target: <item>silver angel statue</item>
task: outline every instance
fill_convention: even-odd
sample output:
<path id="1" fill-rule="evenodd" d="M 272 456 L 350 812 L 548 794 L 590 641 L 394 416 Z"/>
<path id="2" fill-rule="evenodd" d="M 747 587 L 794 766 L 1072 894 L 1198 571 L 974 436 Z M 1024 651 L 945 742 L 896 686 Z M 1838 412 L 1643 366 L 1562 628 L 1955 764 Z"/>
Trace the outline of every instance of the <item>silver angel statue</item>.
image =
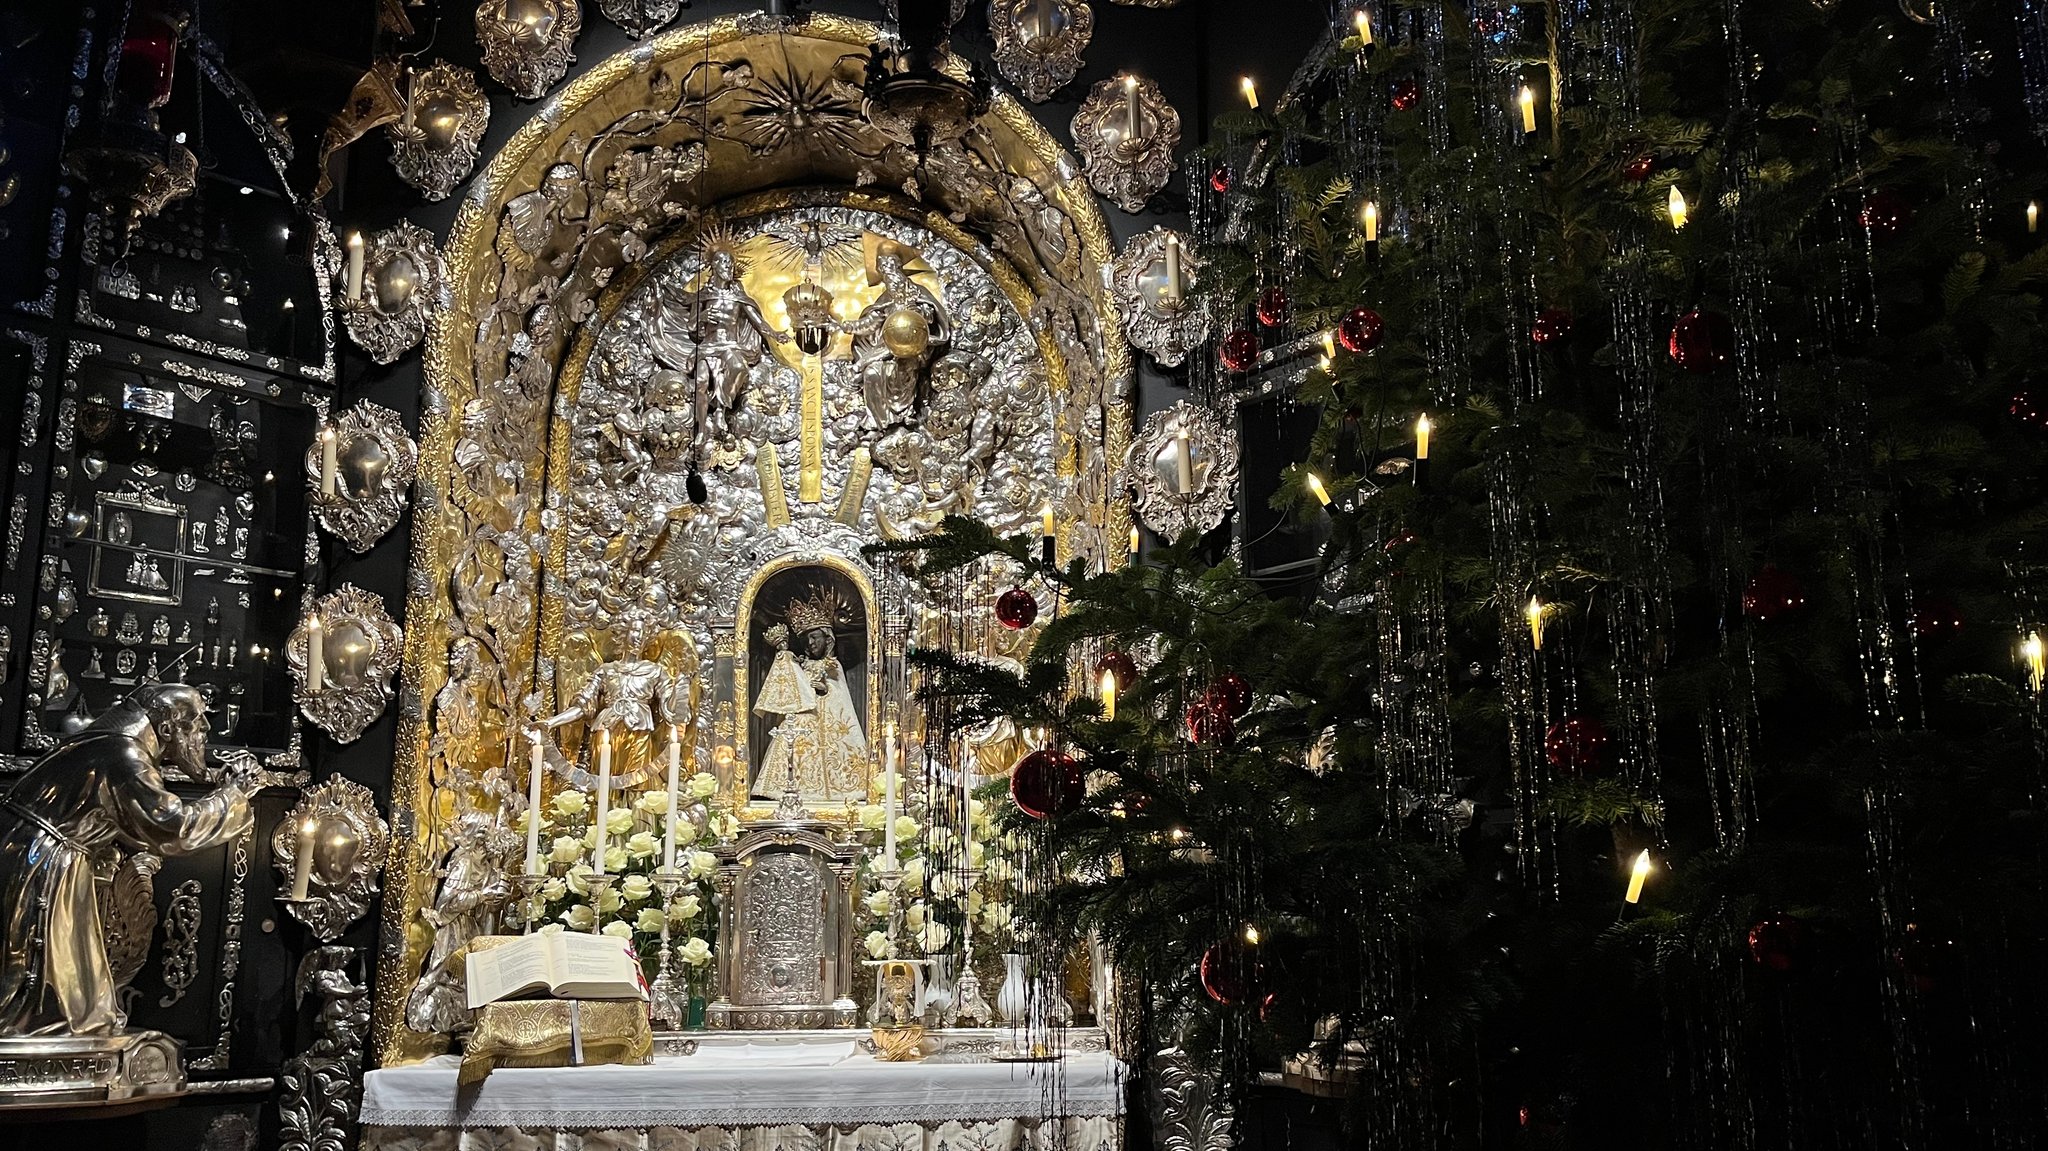
<path id="1" fill-rule="evenodd" d="M 206 764 L 206 701 L 192 686 L 167 684 L 145 687 L 37 761 L 0 802 L 0 923 L 5 929 L 6 963 L 0 969 L 0 1035 L 114 1033 L 125 1026 L 106 949 L 95 888 L 95 861 L 117 847 L 166 855 L 190 854 L 231 840 L 251 827 L 250 799 L 259 787 L 249 761 L 229 767 L 218 788 L 204 797 L 187 801 L 167 789 L 162 776 L 167 765 L 208 782 L 216 776 Z"/>
<path id="2" fill-rule="evenodd" d="M 784 343 L 792 337 L 772 327 L 743 284 L 734 241 L 727 233 L 713 232 L 703 243 L 704 280 L 698 288 L 675 299 L 666 293 L 647 338 L 658 362 L 671 370 L 689 373 L 695 385 L 695 436 L 691 450 L 699 459 L 714 440 L 726 440 L 734 434 L 733 418 L 744 404 L 746 390 L 769 342 Z"/>

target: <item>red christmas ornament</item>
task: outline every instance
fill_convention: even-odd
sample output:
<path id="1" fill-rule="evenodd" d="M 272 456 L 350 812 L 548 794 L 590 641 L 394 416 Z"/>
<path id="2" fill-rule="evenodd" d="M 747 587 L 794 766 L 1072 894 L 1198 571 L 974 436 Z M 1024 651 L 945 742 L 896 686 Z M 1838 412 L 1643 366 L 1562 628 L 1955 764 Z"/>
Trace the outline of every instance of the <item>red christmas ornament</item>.
<path id="1" fill-rule="evenodd" d="M 1206 693 L 1188 706 L 1185 716 L 1186 729 L 1191 740 L 1202 745 L 1227 746 L 1234 741 L 1234 720 L 1220 701 Z"/>
<path id="2" fill-rule="evenodd" d="M 1767 563 L 1744 589 L 1741 602 L 1743 614 L 1752 619 L 1766 623 L 1798 611 L 1806 605 L 1803 586 L 1797 577 Z"/>
<path id="3" fill-rule="evenodd" d="M 1680 367 L 1696 373 L 1709 373 L 1726 364 L 1732 354 L 1735 340 L 1733 326 L 1727 317 L 1719 313 L 1696 309 L 1686 313 L 1677 320 L 1670 337 L 1669 352 L 1671 359 Z"/>
<path id="4" fill-rule="evenodd" d="M 1232 672 L 1226 672 L 1219 676 L 1211 683 L 1206 696 L 1232 720 L 1240 719 L 1250 711 L 1253 700 L 1251 686 L 1242 676 Z"/>
<path id="5" fill-rule="evenodd" d="M 1230 372 L 1239 373 L 1247 371 L 1255 365 L 1259 352 L 1258 337 L 1250 330 L 1238 329 L 1226 335 L 1219 346 L 1219 359 L 1223 367 Z"/>
<path id="6" fill-rule="evenodd" d="M 1560 308 L 1549 308 L 1541 311 L 1535 318 L 1531 331 L 1531 340 L 1539 346 L 1560 345 L 1570 340 L 1574 329 L 1573 315 L 1568 311 Z"/>
<path id="7" fill-rule="evenodd" d="M 2023 381 L 2010 402 L 2009 412 L 2013 417 L 2036 427 L 2048 427 L 2048 412 L 2044 412 L 2032 394 L 2033 378 Z"/>
<path id="8" fill-rule="evenodd" d="M 1881 189 L 1866 196 L 1859 214 L 1859 222 L 1875 239 L 1888 239 L 1897 235 L 1912 220 L 1913 208 L 1905 197 L 1896 191 Z"/>
<path id="9" fill-rule="evenodd" d="M 1236 936 L 1213 944 L 1202 955 L 1199 968 L 1201 986 L 1211 999 L 1225 1006 L 1252 1001 L 1261 998 L 1262 971 L 1257 959 L 1255 947 Z"/>
<path id="10" fill-rule="evenodd" d="M 1632 182 L 1640 183 L 1648 179 L 1654 172 L 1657 165 L 1656 157 L 1649 153 L 1643 153 L 1629 160 L 1623 167 L 1622 172 L 1625 178 Z"/>
<path id="11" fill-rule="evenodd" d="M 1233 183 L 1233 174 L 1229 165 L 1215 167 L 1210 174 L 1208 180 L 1210 188 L 1219 195 L 1228 193 Z"/>
<path id="12" fill-rule="evenodd" d="M 1058 751 L 1043 749 L 1028 754 L 1017 762 L 1010 775 L 1011 795 L 1019 810 L 1035 820 L 1069 814 L 1078 809 L 1085 796 L 1085 776 L 1077 760 Z"/>
<path id="13" fill-rule="evenodd" d="M 1336 340 L 1346 350 L 1355 354 L 1369 353 L 1383 342 L 1385 325 L 1379 314 L 1363 305 L 1348 310 L 1340 319 L 1336 327 Z"/>
<path id="14" fill-rule="evenodd" d="M 1609 737 L 1607 730 L 1599 720 L 1585 716 L 1572 716 L 1551 725 L 1546 732 L 1543 745 L 1546 758 L 1552 767 L 1578 775 L 1592 774 L 1603 768 Z"/>
<path id="15" fill-rule="evenodd" d="M 1098 679 L 1105 672 L 1110 673 L 1114 678 L 1120 692 L 1136 681 L 1138 673 L 1133 660 L 1129 655 L 1114 649 L 1103 652 L 1095 663 L 1094 670 Z"/>
<path id="16" fill-rule="evenodd" d="M 1803 954 L 1804 925 L 1799 919 L 1786 915 L 1774 914 L 1760 920 L 1750 929 L 1747 938 L 1750 953 L 1754 961 L 1762 967 L 1779 972 L 1789 972 L 1800 966 Z"/>
<path id="17" fill-rule="evenodd" d="M 1417 542 L 1420 536 L 1408 528 L 1400 528 L 1384 542 L 1383 549 L 1390 555 L 1395 552 Z"/>
<path id="18" fill-rule="evenodd" d="M 1275 284 L 1263 290 L 1257 298 L 1255 308 L 1258 322 L 1265 327 L 1279 327 L 1287 322 L 1291 309 L 1291 301 L 1286 289 Z"/>
<path id="19" fill-rule="evenodd" d="M 1421 93 L 1419 84 L 1411 78 L 1404 78 L 1393 85 L 1390 94 L 1390 102 L 1393 109 L 1399 112 L 1411 111 L 1419 101 Z"/>
<path id="20" fill-rule="evenodd" d="M 1013 587 L 998 598 L 995 607 L 995 614 L 1002 624 L 1014 630 L 1020 630 L 1030 626 L 1035 620 L 1038 610 L 1037 600 L 1030 592 L 1020 587 Z"/>
<path id="21" fill-rule="evenodd" d="M 1916 601 L 1912 626 L 1915 637 L 1924 642 L 1936 642 L 1947 639 L 1959 633 L 1964 623 L 1960 610 L 1956 605 L 1949 601 L 1937 598 L 1929 598 Z"/>

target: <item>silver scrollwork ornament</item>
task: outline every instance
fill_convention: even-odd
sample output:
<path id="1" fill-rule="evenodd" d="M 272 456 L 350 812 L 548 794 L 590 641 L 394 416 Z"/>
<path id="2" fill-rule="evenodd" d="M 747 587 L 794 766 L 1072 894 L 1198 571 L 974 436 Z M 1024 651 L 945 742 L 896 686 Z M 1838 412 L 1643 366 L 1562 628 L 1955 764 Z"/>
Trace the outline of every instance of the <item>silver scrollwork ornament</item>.
<path id="1" fill-rule="evenodd" d="M 489 123 L 489 104 L 472 71 L 457 65 L 439 62 L 413 76 L 403 117 L 387 128 L 392 150 L 391 163 L 400 177 L 430 201 L 443 200 L 469 175 L 478 160 L 481 142 Z"/>
<path id="2" fill-rule="evenodd" d="M 1180 118 L 1152 80 L 1126 72 L 1120 72 L 1097 83 L 1070 122 L 1072 138 L 1083 156 L 1085 173 L 1092 188 L 1131 214 L 1142 211 L 1152 195 L 1165 186 L 1175 165 L 1174 154 L 1180 139 Z"/>
<path id="3" fill-rule="evenodd" d="M 1083 0 L 994 0 L 989 18 L 995 42 L 994 59 L 999 72 L 1034 102 L 1043 102 L 1074 78 L 1083 64 L 1082 54 L 1092 38 L 1094 19 L 1090 5 Z"/>
<path id="4" fill-rule="evenodd" d="M 396 411 L 363 400 L 340 414 L 327 429 L 334 434 L 336 463 L 333 495 L 325 492 L 324 442 L 316 441 L 305 453 L 304 467 L 318 524 L 359 554 L 367 552 L 400 519 L 416 472 L 417 448 Z"/>
<path id="5" fill-rule="evenodd" d="M 1214 410 L 1182 400 L 1171 407 L 1152 414 L 1132 443 L 1119 477 L 1131 493 L 1134 514 L 1162 538 L 1173 539 L 1188 531 L 1206 532 L 1218 526 L 1233 505 L 1239 473 L 1238 436 Z"/>
<path id="6" fill-rule="evenodd" d="M 523 99 L 538 99 L 565 74 L 574 57 L 571 48 L 581 28 L 580 0 L 483 0 L 476 9 L 475 22 L 483 63 L 491 76 Z"/>
<path id="7" fill-rule="evenodd" d="M 403 633 L 375 595 L 346 583 L 315 602 L 313 615 L 298 623 L 286 641 L 286 661 L 295 681 L 295 698 L 304 716 L 342 744 L 354 741 L 382 714 L 394 694 L 392 681 L 401 656 Z M 309 672 L 309 650 L 315 646 L 320 648 L 318 679 Z"/>
<path id="8" fill-rule="evenodd" d="M 378 363 L 389 364 L 420 342 L 426 332 L 428 307 L 445 279 L 445 263 L 431 233 L 409 222 L 403 222 L 367 237 L 360 285 L 350 283 L 346 258 L 336 262 L 342 273 L 336 287 L 343 319 L 350 337 Z"/>
<path id="9" fill-rule="evenodd" d="M 597 0 L 601 13 L 636 39 L 643 38 L 674 20 L 680 9 L 680 0 Z"/>
<path id="10" fill-rule="evenodd" d="M 1206 265 L 1187 235 L 1162 227 L 1156 227 L 1133 238 L 1115 260 L 1110 271 L 1110 286 L 1129 341 L 1165 366 L 1176 366 L 1208 339 L 1210 319 L 1205 301 L 1198 293 L 1201 269 Z"/>
<path id="11" fill-rule="evenodd" d="M 378 812 L 374 795 L 367 787 L 338 775 L 305 791 L 299 803 L 277 822 L 271 836 L 272 857 L 282 888 L 295 888 L 302 868 L 306 877 L 306 897 L 283 901 L 291 914 L 309 927 L 321 942 L 333 941 L 365 915 L 377 892 L 389 844 L 389 826 Z"/>

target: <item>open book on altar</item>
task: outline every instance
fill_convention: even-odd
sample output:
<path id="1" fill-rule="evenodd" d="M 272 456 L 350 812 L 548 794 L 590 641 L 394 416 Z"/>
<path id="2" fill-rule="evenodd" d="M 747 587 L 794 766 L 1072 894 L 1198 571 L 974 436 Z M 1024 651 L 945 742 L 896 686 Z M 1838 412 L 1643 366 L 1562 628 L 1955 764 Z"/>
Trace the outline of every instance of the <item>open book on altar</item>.
<path id="1" fill-rule="evenodd" d="M 567 999 L 648 999 L 638 962 L 626 942 L 612 936 L 560 931 L 521 936 L 486 950 L 469 952 L 466 959 L 467 1003 L 472 1010 L 503 999 L 533 995 Z"/>

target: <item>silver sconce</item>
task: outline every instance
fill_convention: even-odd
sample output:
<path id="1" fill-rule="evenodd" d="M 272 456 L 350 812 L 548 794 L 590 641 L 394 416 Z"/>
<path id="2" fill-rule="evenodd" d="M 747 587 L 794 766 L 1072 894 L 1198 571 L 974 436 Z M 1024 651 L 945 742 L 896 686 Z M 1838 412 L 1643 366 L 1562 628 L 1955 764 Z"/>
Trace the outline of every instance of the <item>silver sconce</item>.
<path id="1" fill-rule="evenodd" d="M 335 774 L 322 784 L 307 789 L 300 800 L 276 825 L 271 840 L 273 864 L 287 893 L 282 900 L 291 915 L 307 925 L 321 942 L 334 940 L 364 916 L 379 888 L 379 876 L 388 853 L 389 831 L 368 788 Z"/>
<path id="2" fill-rule="evenodd" d="M 378 363 L 390 363 L 421 341 L 427 329 L 427 306 L 445 278 L 445 264 L 431 234 L 410 222 L 402 222 L 365 239 L 358 233 L 351 236 L 339 266 L 337 293 L 344 322 L 350 337 Z"/>
<path id="3" fill-rule="evenodd" d="M 392 149 L 392 164 L 401 178 L 420 191 L 427 201 L 445 199 L 474 168 L 489 119 L 489 105 L 473 73 L 457 65 L 440 62 L 413 75 L 401 119 L 387 127 Z"/>
<path id="4" fill-rule="evenodd" d="M 416 471 L 417 449 L 396 411 L 362 400 L 328 425 L 305 455 L 304 468 L 313 497 L 311 502 L 321 527 L 360 554 L 366 552 L 396 523 L 403 510 Z"/>
<path id="5" fill-rule="evenodd" d="M 673 20 L 680 10 L 680 0 L 598 0 L 598 7 L 603 15 L 636 39 L 643 38 Z"/>
<path id="6" fill-rule="evenodd" d="M 581 28 L 580 0 L 482 0 L 475 13 L 475 25 L 485 67 L 491 76 L 523 99 L 538 99 L 565 74 L 573 58 L 571 48 Z"/>
<path id="7" fill-rule="evenodd" d="M 990 21 L 995 43 L 994 60 L 1001 75 L 1015 85 L 1033 102 L 1043 102 L 1075 77 L 1083 63 L 1081 54 L 1092 38 L 1094 14 L 1086 0 L 993 0 Z"/>
<path id="8" fill-rule="evenodd" d="M 1218 526 L 1233 505 L 1239 472 L 1238 435 L 1210 408 L 1183 401 L 1151 415 L 1132 442 L 1120 478 L 1131 493 L 1134 513 L 1153 531 L 1170 540 L 1189 530 L 1205 532 Z"/>
<path id="9" fill-rule="evenodd" d="M 390 618 L 378 596 L 345 583 L 339 589 L 316 600 L 311 614 L 299 623 L 287 638 L 286 659 L 295 683 L 295 698 L 304 717 L 341 743 L 352 742 L 382 714 L 393 695 L 392 681 L 400 660 L 403 635 L 398 625 Z"/>
<path id="10" fill-rule="evenodd" d="M 1165 186 L 1173 167 L 1180 134 L 1180 116 L 1163 98 L 1156 84 L 1143 77 L 1121 72 L 1096 84 L 1073 118 L 1070 128 L 1076 146 L 1082 153 L 1087 178 L 1094 190 L 1133 214 L 1142 211 L 1151 196 Z"/>
<path id="11" fill-rule="evenodd" d="M 1187 235 L 1162 227 L 1156 227 L 1131 239 L 1111 267 L 1110 286 L 1130 342 L 1166 366 L 1176 366 L 1207 339 L 1210 323 L 1207 309 L 1197 293 L 1201 270 L 1205 265 Z"/>

